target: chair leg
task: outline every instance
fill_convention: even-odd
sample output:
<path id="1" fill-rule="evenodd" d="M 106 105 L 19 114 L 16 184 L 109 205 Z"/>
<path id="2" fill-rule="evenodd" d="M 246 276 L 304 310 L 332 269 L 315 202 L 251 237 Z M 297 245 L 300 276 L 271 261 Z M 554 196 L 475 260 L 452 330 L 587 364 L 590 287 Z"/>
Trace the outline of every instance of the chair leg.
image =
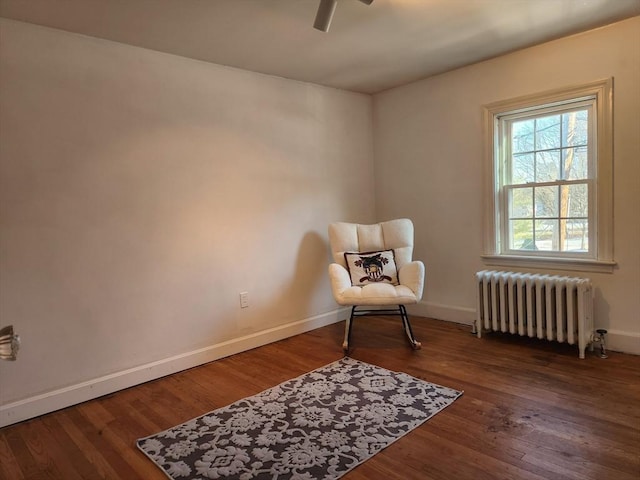
<path id="1" fill-rule="evenodd" d="M 410 342 L 413 349 L 418 350 L 422 347 L 421 343 L 416 340 L 414 336 L 408 316 L 404 305 L 399 305 L 400 310 L 403 324 L 406 334 Z"/>
<path id="2" fill-rule="evenodd" d="M 349 351 L 349 346 L 351 334 L 352 325 L 354 317 L 355 309 L 354 305 L 352 308 L 350 317 L 346 320 L 345 327 L 345 332 L 344 339 L 342 347 L 345 355 L 348 355 Z"/>

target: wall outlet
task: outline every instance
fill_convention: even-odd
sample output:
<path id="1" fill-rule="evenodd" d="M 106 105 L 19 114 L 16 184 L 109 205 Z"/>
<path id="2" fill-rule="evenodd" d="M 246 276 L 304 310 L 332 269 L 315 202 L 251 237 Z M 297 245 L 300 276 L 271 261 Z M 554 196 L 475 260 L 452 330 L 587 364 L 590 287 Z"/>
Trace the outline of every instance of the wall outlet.
<path id="1" fill-rule="evenodd" d="M 241 308 L 246 308 L 249 306 L 248 299 L 248 292 L 242 292 L 239 294 L 240 298 L 240 304 Z"/>

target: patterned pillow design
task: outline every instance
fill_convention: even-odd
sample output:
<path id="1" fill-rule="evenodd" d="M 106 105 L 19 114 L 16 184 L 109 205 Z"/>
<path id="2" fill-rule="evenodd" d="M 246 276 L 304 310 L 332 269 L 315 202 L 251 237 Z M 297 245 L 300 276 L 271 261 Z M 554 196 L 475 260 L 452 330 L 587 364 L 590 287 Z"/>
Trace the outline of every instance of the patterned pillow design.
<path id="1" fill-rule="evenodd" d="M 383 250 L 385 251 L 365 252 L 345 252 L 344 256 L 350 274 L 351 280 L 353 286 L 363 286 L 375 283 L 389 283 L 395 286 L 399 284 L 394 254 L 393 250 Z"/>

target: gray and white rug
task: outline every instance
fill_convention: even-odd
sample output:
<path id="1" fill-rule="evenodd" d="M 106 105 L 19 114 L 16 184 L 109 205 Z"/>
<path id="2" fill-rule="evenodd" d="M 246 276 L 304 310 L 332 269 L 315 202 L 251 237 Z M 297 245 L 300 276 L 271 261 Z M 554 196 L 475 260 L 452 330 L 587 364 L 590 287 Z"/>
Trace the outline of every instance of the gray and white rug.
<path id="1" fill-rule="evenodd" d="M 229 479 L 324 480 L 337 479 L 418 426 L 455 401 L 463 392 L 423 381 L 404 373 L 398 373 L 346 357 L 321 368 L 157 434 L 138 440 L 137 446 L 173 480 Z"/>

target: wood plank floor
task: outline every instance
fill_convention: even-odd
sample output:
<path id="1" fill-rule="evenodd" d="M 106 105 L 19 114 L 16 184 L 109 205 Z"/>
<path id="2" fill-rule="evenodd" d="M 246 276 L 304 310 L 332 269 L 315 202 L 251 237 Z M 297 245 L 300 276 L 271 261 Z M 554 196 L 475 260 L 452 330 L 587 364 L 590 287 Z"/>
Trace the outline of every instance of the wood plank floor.
<path id="1" fill-rule="evenodd" d="M 414 332 L 423 345 L 422 351 L 411 351 L 396 318 L 359 318 L 354 325 L 351 357 L 466 392 L 452 405 L 342 478 L 349 480 L 378 479 L 463 479 L 610 480 L 640 479 L 640 357 L 612 352 L 606 361 L 587 351 L 587 358 L 579 361 L 576 347 L 496 334 L 475 338 L 468 327 L 440 321 L 413 317 Z M 136 439 L 170 427 L 263 390 L 340 358 L 343 324 L 335 324 L 25 422 L 0 429 L 0 479 L 167 479 L 135 446 Z"/>

